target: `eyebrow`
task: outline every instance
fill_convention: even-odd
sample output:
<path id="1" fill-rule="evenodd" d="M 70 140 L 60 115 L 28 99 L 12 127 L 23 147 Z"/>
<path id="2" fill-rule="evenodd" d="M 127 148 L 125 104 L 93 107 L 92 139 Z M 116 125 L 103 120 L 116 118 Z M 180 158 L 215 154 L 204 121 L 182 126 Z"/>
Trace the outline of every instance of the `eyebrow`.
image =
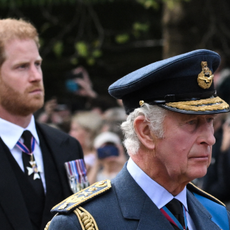
<path id="1" fill-rule="evenodd" d="M 200 117 L 211 117 L 215 118 L 216 116 L 216 114 L 209 114 L 197 115 L 193 114 L 195 115 L 190 114 L 192 115 L 188 114 L 186 117 L 182 116 L 185 117 L 181 119 L 187 121 L 185 120 L 196 119 Z"/>

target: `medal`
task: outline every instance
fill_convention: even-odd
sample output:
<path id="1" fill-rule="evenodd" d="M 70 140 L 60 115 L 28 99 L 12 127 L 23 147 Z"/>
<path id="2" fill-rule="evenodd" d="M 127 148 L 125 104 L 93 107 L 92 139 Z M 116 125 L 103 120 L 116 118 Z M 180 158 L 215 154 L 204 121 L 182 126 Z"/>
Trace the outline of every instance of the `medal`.
<path id="1" fill-rule="evenodd" d="M 75 193 L 89 186 L 89 183 L 87 179 L 87 172 L 85 166 L 84 160 L 82 159 L 77 159 L 79 160 L 68 161 L 70 162 L 65 162 L 65 166 L 67 174 L 67 176 L 69 180 L 70 187 L 73 193 Z"/>
<path id="2" fill-rule="evenodd" d="M 33 175 L 31 174 L 35 174 L 33 176 L 33 180 L 40 179 L 40 174 L 38 173 L 42 171 L 38 168 L 36 161 L 35 161 L 33 153 L 35 148 L 35 139 L 32 135 L 31 144 L 31 153 L 29 150 L 20 140 L 16 143 L 16 145 L 21 151 L 30 156 L 30 160 L 29 162 L 31 166 L 32 167 L 26 167 L 28 171 L 28 176 Z"/>
<path id="3" fill-rule="evenodd" d="M 39 170 L 35 160 L 34 161 L 33 153 L 31 156 L 31 161 L 29 162 L 31 166 L 32 167 L 26 167 L 28 171 L 28 174 L 29 176 L 34 173 L 33 180 L 40 179 L 40 175 L 39 174 L 40 170 Z"/>

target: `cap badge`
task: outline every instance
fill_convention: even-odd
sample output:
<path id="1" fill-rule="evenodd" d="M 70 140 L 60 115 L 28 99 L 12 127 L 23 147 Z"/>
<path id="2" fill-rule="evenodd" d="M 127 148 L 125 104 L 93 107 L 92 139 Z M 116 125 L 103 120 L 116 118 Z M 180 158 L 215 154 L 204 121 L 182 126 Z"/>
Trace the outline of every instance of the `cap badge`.
<path id="1" fill-rule="evenodd" d="M 212 80 L 214 76 L 208 67 L 207 62 L 208 61 L 202 61 L 201 64 L 202 70 L 200 74 L 199 74 L 197 79 L 198 83 L 198 84 L 201 88 L 206 89 L 210 88 L 211 84 L 212 84 Z"/>
<path id="2" fill-rule="evenodd" d="M 139 104 L 141 107 L 146 103 L 142 100 L 140 100 L 139 103 Z"/>

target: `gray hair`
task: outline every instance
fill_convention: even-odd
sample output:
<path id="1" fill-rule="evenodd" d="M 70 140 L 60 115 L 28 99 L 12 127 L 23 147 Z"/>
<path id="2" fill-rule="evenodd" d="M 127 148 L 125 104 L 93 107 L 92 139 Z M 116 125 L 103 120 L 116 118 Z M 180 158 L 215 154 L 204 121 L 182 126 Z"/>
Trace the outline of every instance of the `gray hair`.
<path id="1" fill-rule="evenodd" d="M 149 126 L 152 132 L 159 138 L 163 138 L 164 132 L 163 127 L 163 123 L 167 110 L 164 109 L 156 105 L 150 105 L 146 103 L 141 107 L 136 109 L 133 112 L 129 114 L 126 120 L 121 124 L 121 128 L 123 132 L 124 136 L 124 145 L 129 155 L 130 154 L 136 154 L 139 149 L 140 145 L 140 142 L 137 135 L 136 135 L 134 127 L 134 120 L 140 115 L 144 115 L 146 121 L 149 122 Z"/>

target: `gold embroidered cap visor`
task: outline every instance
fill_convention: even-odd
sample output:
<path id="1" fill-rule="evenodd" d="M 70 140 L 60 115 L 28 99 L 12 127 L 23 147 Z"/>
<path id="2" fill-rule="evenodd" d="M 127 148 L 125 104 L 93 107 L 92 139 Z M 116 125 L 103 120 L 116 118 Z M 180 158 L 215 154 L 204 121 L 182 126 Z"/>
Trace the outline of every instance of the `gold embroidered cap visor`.
<path id="1" fill-rule="evenodd" d="M 206 99 L 196 100 L 184 101 L 174 102 L 170 102 L 160 105 L 158 105 L 162 107 L 169 110 L 181 113 L 190 114 L 212 114 L 229 112 L 229 105 L 223 100 L 220 97 L 216 96 L 218 97 L 213 97 Z"/>
<path id="2" fill-rule="evenodd" d="M 214 87 L 214 81 L 213 83 L 214 74 L 220 63 L 220 55 L 210 50 L 200 49 L 159 61 L 153 63 L 143 67 L 119 79 L 111 85 L 110 84 L 109 91 L 110 95 L 117 99 L 122 99 L 127 114 L 128 114 L 146 103 L 159 106 L 172 111 L 189 114 L 213 114 L 229 112 L 229 105 L 224 100 L 219 97 Z"/>

